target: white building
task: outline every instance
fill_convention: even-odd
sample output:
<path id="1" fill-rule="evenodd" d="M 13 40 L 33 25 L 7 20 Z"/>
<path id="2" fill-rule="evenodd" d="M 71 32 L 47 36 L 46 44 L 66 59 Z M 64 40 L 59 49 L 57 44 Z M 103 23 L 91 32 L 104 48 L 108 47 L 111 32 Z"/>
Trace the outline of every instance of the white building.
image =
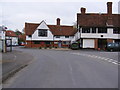
<path id="1" fill-rule="evenodd" d="M 18 37 L 15 33 L 14 31 L 8 30 L 6 32 L 6 42 L 7 46 L 11 45 L 14 46 L 18 45 Z"/>
<path id="2" fill-rule="evenodd" d="M 112 2 L 108 2 L 107 5 L 107 12 L 106 14 L 100 13 L 86 13 L 86 9 L 85 8 L 81 8 L 81 13 L 77 13 L 77 26 L 79 31 L 77 32 L 80 34 L 77 34 L 74 36 L 78 38 L 75 38 L 75 40 L 80 41 L 82 48 L 90 48 L 99 49 L 97 48 L 105 49 L 107 43 L 112 42 L 120 42 L 120 22 L 119 24 L 120 18 L 120 14 L 112 14 Z"/>
<path id="3" fill-rule="evenodd" d="M 25 23 L 25 27 L 26 41 L 26 47 L 68 47 L 71 41 L 74 37 L 74 35 L 76 32 L 76 30 L 72 27 L 74 26 L 70 26 L 60 25 L 60 20 L 61 19 L 57 18 L 57 24 L 55 25 L 48 25 L 44 22 L 46 21 L 42 21 L 42 22 L 38 24 L 30 23 Z"/>

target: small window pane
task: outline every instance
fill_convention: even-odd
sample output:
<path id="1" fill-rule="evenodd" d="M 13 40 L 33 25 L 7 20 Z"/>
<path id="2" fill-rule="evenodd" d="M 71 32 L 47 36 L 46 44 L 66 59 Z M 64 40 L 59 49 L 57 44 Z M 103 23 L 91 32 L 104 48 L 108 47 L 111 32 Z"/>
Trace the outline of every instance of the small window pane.
<path id="1" fill-rule="evenodd" d="M 69 36 L 65 36 L 65 38 L 69 38 Z"/>
<path id="2" fill-rule="evenodd" d="M 107 33 L 107 28 L 98 28 L 98 33 Z"/>
<path id="3" fill-rule="evenodd" d="M 96 28 L 94 26 L 92 29 L 92 33 L 96 33 Z"/>
<path id="4" fill-rule="evenodd" d="M 90 28 L 82 28 L 82 33 L 90 33 Z"/>

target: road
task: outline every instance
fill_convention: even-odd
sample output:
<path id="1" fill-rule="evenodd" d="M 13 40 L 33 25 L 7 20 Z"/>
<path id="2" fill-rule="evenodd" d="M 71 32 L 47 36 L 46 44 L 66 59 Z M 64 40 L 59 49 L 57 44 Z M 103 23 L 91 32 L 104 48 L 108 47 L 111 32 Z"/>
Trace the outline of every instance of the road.
<path id="1" fill-rule="evenodd" d="M 16 74 L 15 76 L 10 79 L 4 84 L 3 85 L 4 88 L 118 88 L 118 53 L 116 52 L 100 52 L 92 50 L 69 50 L 64 51 L 50 50 L 30 49 L 22 49 L 18 48 L 15 50 L 17 50 L 32 54 L 34 57 L 34 61 L 29 65 L 17 73 Z"/>

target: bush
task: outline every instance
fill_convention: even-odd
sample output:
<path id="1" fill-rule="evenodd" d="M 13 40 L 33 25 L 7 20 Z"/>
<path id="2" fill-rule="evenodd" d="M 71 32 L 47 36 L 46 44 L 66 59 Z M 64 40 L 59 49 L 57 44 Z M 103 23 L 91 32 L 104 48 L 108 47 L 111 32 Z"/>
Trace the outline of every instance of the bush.
<path id="1" fill-rule="evenodd" d="M 52 47 L 49 47 L 49 49 L 52 49 Z"/>
<path id="2" fill-rule="evenodd" d="M 39 47 L 39 49 L 42 49 L 42 47 Z"/>
<path id="3" fill-rule="evenodd" d="M 47 47 L 44 47 L 44 49 L 47 49 Z"/>

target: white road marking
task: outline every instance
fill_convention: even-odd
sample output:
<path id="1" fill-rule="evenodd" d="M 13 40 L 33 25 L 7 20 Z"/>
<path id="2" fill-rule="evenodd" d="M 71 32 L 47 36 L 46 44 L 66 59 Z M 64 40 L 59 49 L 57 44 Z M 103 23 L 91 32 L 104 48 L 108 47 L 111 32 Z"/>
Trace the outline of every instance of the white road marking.
<path id="1" fill-rule="evenodd" d="M 110 58 L 102 57 L 94 55 L 85 54 L 77 53 L 69 53 L 71 54 L 84 56 L 94 58 L 100 59 L 111 63 L 116 65 L 120 65 L 120 62 L 119 62 L 116 60 Z"/>

